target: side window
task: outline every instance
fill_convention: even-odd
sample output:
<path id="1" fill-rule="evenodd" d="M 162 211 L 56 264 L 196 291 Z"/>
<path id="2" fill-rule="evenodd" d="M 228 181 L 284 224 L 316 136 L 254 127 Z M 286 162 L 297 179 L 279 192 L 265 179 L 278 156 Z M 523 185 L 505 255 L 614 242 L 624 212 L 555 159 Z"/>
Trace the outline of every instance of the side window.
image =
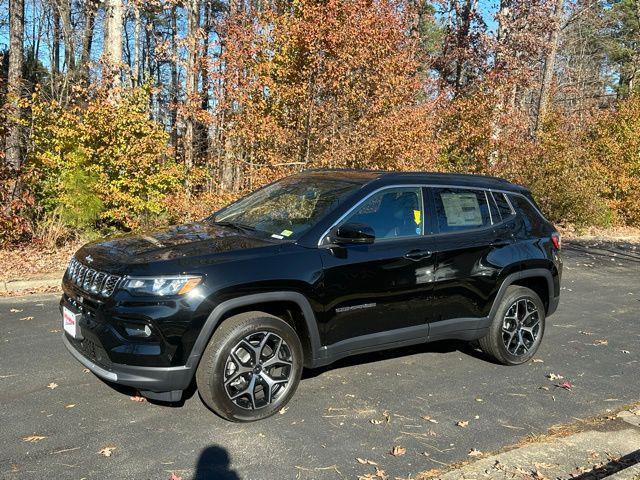
<path id="1" fill-rule="evenodd" d="M 527 199 L 519 195 L 509 195 L 510 200 L 515 209 L 519 211 L 526 227 L 527 231 L 535 235 L 542 235 L 544 231 L 543 225 L 545 224 L 544 220 L 536 209 L 531 204 Z"/>
<path id="2" fill-rule="evenodd" d="M 491 225 L 489 209 L 484 191 L 468 189 L 448 188 L 433 188 L 437 220 L 440 233 L 463 231 L 479 228 Z"/>
<path id="3" fill-rule="evenodd" d="M 346 218 L 341 223 L 353 222 L 367 224 L 373 228 L 377 239 L 418 236 L 424 232 L 424 222 L 422 192 L 421 188 L 406 187 L 402 188 L 385 189 L 375 194 L 368 199 Z"/>
<path id="4" fill-rule="evenodd" d="M 507 220 L 515 215 L 510 206 L 508 202 L 504 193 L 496 192 L 492 192 L 493 197 L 495 200 L 502 219 L 503 221 Z"/>
<path id="5" fill-rule="evenodd" d="M 493 223 L 497 223 L 501 221 L 501 216 L 499 212 L 494 198 L 491 191 L 485 191 L 485 194 L 489 203 L 489 205 L 491 216 Z"/>

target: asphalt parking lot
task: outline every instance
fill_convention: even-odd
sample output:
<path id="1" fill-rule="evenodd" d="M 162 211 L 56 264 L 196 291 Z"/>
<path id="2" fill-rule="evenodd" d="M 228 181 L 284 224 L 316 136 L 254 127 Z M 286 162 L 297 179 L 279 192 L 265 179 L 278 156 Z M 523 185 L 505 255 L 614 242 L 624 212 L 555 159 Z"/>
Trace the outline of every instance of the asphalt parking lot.
<path id="1" fill-rule="evenodd" d="M 544 340 L 534 362 L 516 368 L 493 364 L 463 343 L 441 343 L 350 358 L 323 370 L 307 371 L 287 411 L 255 424 L 233 424 L 220 419 L 203 406 L 196 392 L 180 405 L 169 406 L 130 400 L 131 391 L 114 389 L 86 371 L 67 352 L 62 343 L 56 296 L 0 299 L 0 478 L 168 479 L 172 474 L 186 478 L 233 479 L 317 479 L 351 478 L 375 472 L 373 465 L 359 463 L 356 458 L 374 461 L 391 477 L 405 477 L 468 458 L 469 450 L 492 451 L 548 429 L 552 425 L 596 415 L 640 400 L 640 250 L 603 245 L 592 247 L 567 245 L 562 298 L 558 312 L 549 318 Z M 407 451 L 395 457 L 389 453 L 397 446 Z M 111 446 L 109 457 L 98 453 Z M 550 373 L 564 378 L 551 381 Z M 570 389 L 557 386 L 570 381 Z"/>

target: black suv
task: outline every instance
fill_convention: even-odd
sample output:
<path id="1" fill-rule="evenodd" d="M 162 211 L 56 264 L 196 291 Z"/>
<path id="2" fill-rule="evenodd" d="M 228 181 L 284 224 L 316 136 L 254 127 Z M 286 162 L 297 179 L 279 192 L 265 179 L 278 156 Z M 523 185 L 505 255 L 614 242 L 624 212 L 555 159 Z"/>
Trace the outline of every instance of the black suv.
<path id="1" fill-rule="evenodd" d="M 251 421 L 267 417 L 282 408 L 294 394 L 304 367 L 320 367 L 348 355 L 445 339 L 477 340 L 482 350 L 502 364 L 515 365 L 531 360 L 543 337 L 546 319 L 558 306 L 561 274 L 560 235 L 540 212 L 527 189 L 497 178 L 450 174 L 349 171 L 311 171 L 279 180 L 224 208 L 203 221 L 143 235 L 127 236 L 84 245 L 76 254 L 64 275 L 62 305 L 65 344 L 73 356 L 102 379 L 137 388 L 146 397 L 162 401 L 177 401 L 194 378 L 201 397 L 212 410 L 231 421 Z"/>

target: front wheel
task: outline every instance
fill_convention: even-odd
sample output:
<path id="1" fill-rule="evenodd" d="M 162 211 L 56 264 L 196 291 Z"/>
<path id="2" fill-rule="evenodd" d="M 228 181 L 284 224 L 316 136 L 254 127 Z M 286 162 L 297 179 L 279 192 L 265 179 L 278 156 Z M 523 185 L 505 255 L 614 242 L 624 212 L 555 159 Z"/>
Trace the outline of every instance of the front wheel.
<path id="1" fill-rule="evenodd" d="M 215 332 L 205 350 L 196 374 L 196 381 L 199 393 L 204 403 L 221 416 L 231 421 L 248 422 L 263 419 L 279 411 L 292 397 L 298 385 L 302 373 L 303 355 L 301 343 L 294 329 L 280 318 L 261 312 L 246 312 L 227 319 Z"/>
<path id="2" fill-rule="evenodd" d="M 507 365 L 516 365 L 524 363 L 530 360 L 536 352 L 541 342 L 545 328 L 545 308 L 539 296 L 533 291 L 525 287 L 512 285 L 508 287 L 502 299 L 491 324 L 488 332 L 479 342 L 481 349 L 500 363 Z"/>

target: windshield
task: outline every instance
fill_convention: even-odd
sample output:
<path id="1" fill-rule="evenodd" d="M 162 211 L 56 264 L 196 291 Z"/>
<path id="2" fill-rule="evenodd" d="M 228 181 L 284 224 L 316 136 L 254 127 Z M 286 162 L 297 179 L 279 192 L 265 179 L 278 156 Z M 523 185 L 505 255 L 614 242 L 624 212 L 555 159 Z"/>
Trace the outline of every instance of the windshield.
<path id="1" fill-rule="evenodd" d="M 351 192 L 360 187 L 360 183 L 334 179 L 289 177 L 266 187 L 238 201 L 213 216 L 211 220 L 217 223 L 224 223 L 241 228 L 263 232 L 276 239 L 296 239 L 313 226 Z"/>

